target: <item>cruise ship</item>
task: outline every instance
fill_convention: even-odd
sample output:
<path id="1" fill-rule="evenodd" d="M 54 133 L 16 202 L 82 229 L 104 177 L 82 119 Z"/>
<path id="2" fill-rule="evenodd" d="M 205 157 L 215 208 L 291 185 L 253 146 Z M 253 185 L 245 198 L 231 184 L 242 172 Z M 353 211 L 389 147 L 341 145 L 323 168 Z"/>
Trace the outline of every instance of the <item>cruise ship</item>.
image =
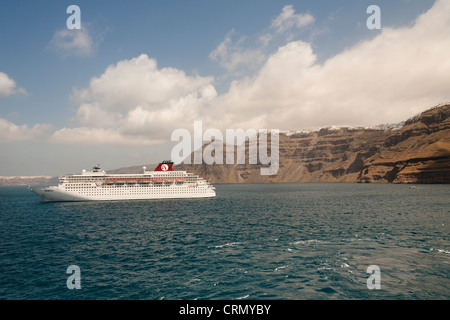
<path id="1" fill-rule="evenodd" d="M 143 167 L 143 174 L 108 174 L 97 165 L 93 167 L 92 171 L 83 170 L 81 174 L 72 174 L 63 176 L 59 178 L 59 184 L 56 186 L 38 187 L 29 187 L 30 190 L 47 201 L 77 201 L 132 200 L 157 199 L 190 198 L 204 198 L 216 196 L 215 189 L 209 182 L 202 178 L 186 171 L 173 171 L 173 162 L 169 161 L 163 161 L 152 171 L 146 171 L 146 167 Z"/>

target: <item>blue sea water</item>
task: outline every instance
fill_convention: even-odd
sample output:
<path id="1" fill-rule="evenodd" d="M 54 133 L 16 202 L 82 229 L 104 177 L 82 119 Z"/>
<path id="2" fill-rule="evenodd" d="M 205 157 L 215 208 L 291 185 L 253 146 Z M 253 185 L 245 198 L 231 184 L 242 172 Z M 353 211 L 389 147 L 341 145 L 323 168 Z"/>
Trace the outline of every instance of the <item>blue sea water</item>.
<path id="1" fill-rule="evenodd" d="M 450 185 L 418 185 L 415 190 L 406 185 L 377 184 L 216 184 L 217 198 L 207 199 L 58 203 L 45 203 L 24 187 L 0 187 L 0 299 L 148 299 L 152 300 L 209 299 L 265 300 L 334 299 L 450 299 L 450 293 Z M 68 289 L 66 282 L 71 275 L 65 272 L 70 265 L 79 266 L 81 289 Z M 372 265 L 380 267 L 381 288 L 369 290 L 367 268 Z"/>

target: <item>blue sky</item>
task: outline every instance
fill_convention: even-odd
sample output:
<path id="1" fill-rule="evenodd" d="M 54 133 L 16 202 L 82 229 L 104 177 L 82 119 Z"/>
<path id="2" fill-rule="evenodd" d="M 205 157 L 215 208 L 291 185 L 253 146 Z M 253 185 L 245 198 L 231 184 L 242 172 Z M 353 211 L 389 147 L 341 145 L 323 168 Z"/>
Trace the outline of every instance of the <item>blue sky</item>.
<path id="1" fill-rule="evenodd" d="M 288 130 L 337 125 L 364 125 L 397 122 L 447 99 L 445 70 L 438 70 L 437 66 L 450 68 L 441 54 L 450 34 L 448 8 L 444 1 L 420 0 L 376 1 L 204 1 L 7 1 L 0 4 L 0 157 L 0 175 L 59 175 L 80 170 L 99 162 L 106 169 L 156 162 L 170 157 L 170 133 L 177 128 L 191 129 L 194 120 L 202 120 L 206 126 L 218 128 L 274 128 Z M 81 30 L 68 30 L 66 8 L 73 3 L 81 8 Z M 368 30 L 366 8 L 373 3 L 381 8 L 381 30 Z M 414 89 L 424 77 L 421 69 L 428 69 L 426 81 L 441 84 L 426 91 Z M 394 76 L 399 74 L 411 75 L 406 83 Z M 364 77 L 361 68 L 367 68 L 368 80 L 352 81 Z M 274 117 L 280 111 L 286 111 L 286 116 Z M 371 85 L 370 72 L 375 80 L 378 84 Z M 332 109 L 330 101 L 339 101 Z M 389 86 L 383 79 L 394 81 Z M 353 97 L 352 86 L 358 94 Z"/>

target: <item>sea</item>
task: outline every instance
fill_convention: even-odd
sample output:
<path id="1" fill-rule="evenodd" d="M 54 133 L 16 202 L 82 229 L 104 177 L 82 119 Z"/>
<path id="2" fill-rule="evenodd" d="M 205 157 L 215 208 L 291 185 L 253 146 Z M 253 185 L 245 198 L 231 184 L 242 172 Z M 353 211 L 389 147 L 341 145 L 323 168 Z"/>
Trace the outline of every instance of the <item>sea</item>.
<path id="1" fill-rule="evenodd" d="M 0 186 L 0 300 L 273 300 L 446 300 L 450 298 L 450 185 L 418 185 L 412 189 L 410 185 L 334 183 L 217 184 L 215 198 L 199 199 L 48 203 L 43 201 L 24 186 Z"/>

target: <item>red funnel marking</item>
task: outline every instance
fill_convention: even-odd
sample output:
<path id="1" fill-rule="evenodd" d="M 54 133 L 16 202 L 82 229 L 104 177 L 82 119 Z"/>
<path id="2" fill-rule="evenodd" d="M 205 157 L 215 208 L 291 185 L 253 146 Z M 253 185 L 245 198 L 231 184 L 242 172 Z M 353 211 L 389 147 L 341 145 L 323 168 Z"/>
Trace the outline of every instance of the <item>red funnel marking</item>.
<path id="1" fill-rule="evenodd" d="M 173 171 L 172 166 L 173 166 L 173 162 L 169 161 L 164 161 L 158 165 L 154 171 Z"/>

